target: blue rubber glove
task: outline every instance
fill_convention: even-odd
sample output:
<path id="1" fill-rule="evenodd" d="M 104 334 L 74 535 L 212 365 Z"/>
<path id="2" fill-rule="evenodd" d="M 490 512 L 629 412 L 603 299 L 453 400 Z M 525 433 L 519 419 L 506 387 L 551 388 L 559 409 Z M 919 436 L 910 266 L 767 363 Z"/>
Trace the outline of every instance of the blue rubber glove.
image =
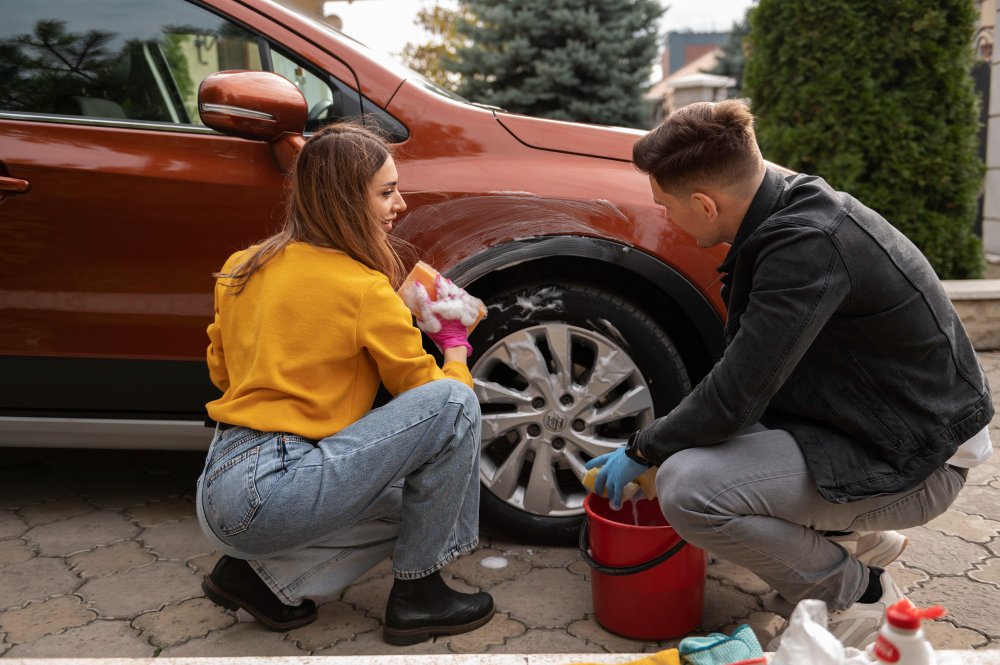
<path id="1" fill-rule="evenodd" d="M 587 470 L 597 467 L 601 467 L 595 481 L 595 493 L 600 494 L 607 490 L 611 507 L 616 510 L 621 509 L 623 490 L 626 484 L 632 481 L 648 470 L 648 466 L 635 461 L 626 456 L 624 447 L 588 461 L 585 466 Z"/>

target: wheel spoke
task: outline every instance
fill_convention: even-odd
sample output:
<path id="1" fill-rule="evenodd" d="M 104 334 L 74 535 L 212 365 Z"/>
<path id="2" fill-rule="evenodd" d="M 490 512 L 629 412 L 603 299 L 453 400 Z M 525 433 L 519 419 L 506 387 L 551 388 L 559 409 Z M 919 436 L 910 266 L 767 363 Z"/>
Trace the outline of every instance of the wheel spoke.
<path id="1" fill-rule="evenodd" d="M 499 413 L 484 413 L 482 417 L 482 441 L 489 441 L 500 437 L 512 430 L 518 430 L 530 424 L 537 422 L 538 418 L 537 414 L 533 414 L 514 412 L 503 412 Z"/>
<path id="2" fill-rule="evenodd" d="M 599 350 L 599 355 L 594 367 L 590 373 L 587 382 L 584 386 L 586 397 L 593 403 L 599 401 L 633 374 L 636 370 L 633 361 L 623 352 L 615 348 L 605 346 Z"/>
<path id="3" fill-rule="evenodd" d="M 611 438 L 575 432 L 566 436 L 566 440 L 577 450 L 592 458 L 602 455 L 622 446 L 626 443 L 627 438 Z M 576 455 L 567 455 L 567 459 L 577 459 Z M 580 477 L 587 472 L 584 470 Z"/>
<path id="4" fill-rule="evenodd" d="M 502 346 L 505 352 L 501 357 L 510 367 L 516 371 L 548 399 L 552 399 L 555 393 L 552 377 L 549 372 L 548 365 L 537 343 L 536 337 L 525 331 L 521 331 L 503 340 Z"/>
<path id="5" fill-rule="evenodd" d="M 560 390 L 568 391 L 573 381 L 572 340 L 568 326 L 547 326 L 544 331 L 547 343 L 555 364 L 554 381 Z"/>
<path id="6" fill-rule="evenodd" d="M 474 384 L 476 395 L 480 402 L 484 404 L 514 404 L 520 409 L 520 407 L 530 407 L 531 397 L 522 392 L 507 387 L 495 382 L 479 379 L 475 379 Z"/>
<path id="7" fill-rule="evenodd" d="M 588 419 L 589 424 L 594 426 L 612 422 L 627 417 L 632 417 L 653 409 L 652 397 L 646 386 L 640 385 L 632 388 L 608 404 L 594 411 Z"/>
<path id="8" fill-rule="evenodd" d="M 517 483 L 524 465 L 526 456 L 530 448 L 528 440 L 521 440 L 510 454 L 495 470 L 491 477 L 482 479 L 488 489 L 499 498 L 506 500 L 510 500 L 517 490 Z"/>
<path id="9" fill-rule="evenodd" d="M 550 513 L 553 507 L 552 498 L 555 491 L 555 481 L 552 471 L 552 451 L 550 447 L 545 445 L 541 445 L 537 448 L 527 486 L 525 489 L 523 502 L 525 510 L 542 515 Z"/>

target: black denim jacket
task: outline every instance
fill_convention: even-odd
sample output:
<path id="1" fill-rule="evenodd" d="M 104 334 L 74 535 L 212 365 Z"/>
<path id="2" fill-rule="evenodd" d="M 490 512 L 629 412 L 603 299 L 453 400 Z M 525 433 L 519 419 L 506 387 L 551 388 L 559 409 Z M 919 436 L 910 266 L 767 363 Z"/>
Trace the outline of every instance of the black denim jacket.
<path id="1" fill-rule="evenodd" d="M 723 442 L 756 422 L 786 430 L 795 437 L 822 495 L 835 503 L 914 488 L 945 462 L 958 446 L 988 424 L 994 412 L 989 386 L 970 341 L 938 278 L 921 252 L 882 217 L 847 194 L 835 191 L 821 178 L 805 175 L 784 176 L 768 170 L 721 268 L 728 311 L 725 356 L 677 407 L 638 433 L 638 446 L 644 456 L 659 463 L 678 450 Z"/>

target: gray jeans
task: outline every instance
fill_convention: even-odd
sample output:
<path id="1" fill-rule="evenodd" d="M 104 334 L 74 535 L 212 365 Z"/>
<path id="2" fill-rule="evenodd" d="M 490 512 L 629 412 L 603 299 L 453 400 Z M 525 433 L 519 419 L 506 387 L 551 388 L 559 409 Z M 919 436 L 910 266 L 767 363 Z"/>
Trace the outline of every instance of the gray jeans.
<path id="1" fill-rule="evenodd" d="M 818 492 L 794 437 L 784 430 L 768 430 L 758 426 L 726 442 L 711 446 L 683 450 L 669 457 L 661 466 L 657 476 L 658 498 L 665 517 L 683 538 L 718 557 L 750 569 L 791 603 L 808 597 L 825 601 L 830 610 L 845 609 L 858 600 L 868 584 L 867 568 L 840 546 L 821 535 L 825 531 L 871 531 L 907 528 L 922 525 L 946 511 L 964 485 L 965 474 L 945 464 L 925 481 L 909 491 L 838 504 L 827 501 Z"/>
<path id="2" fill-rule="evenodd" d="M 462 383 L 447 378 L 413 388 L 334 435 L 315 442 L 291 434 L 236 427 L 216 432 L 198 485 L 197 512 L 205 535 L 222 553 L 246 560 L 285 603 L 294 604 L 305 598 L 330 599 L 367 570 L 391 555 L 395 577 L 407 579 L 426 577 L 478 543 L 480 408 L 474 392 Z"/>

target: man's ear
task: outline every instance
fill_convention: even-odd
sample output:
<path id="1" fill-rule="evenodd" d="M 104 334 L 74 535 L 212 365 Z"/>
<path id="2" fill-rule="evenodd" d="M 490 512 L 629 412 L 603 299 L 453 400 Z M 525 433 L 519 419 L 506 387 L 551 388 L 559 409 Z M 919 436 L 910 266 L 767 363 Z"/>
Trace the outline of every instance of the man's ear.
<path id="1" fill-rule="evenodd" d="M 696 210 L 700 209 L 707 219 L 711 220 L 718 217 L 718 207 L 714 198 L 706 193 L 700 192 L 694 192 L 691 196 L 692 202 Z"/>

